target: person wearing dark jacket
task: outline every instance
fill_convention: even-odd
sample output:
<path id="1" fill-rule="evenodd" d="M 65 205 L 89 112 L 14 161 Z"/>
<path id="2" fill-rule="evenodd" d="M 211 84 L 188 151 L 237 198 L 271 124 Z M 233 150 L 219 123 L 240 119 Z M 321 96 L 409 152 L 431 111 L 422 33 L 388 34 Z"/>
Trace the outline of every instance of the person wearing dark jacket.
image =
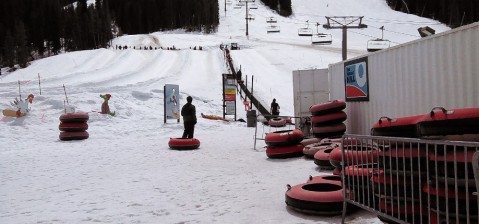
<path id="1" fill-rule="evenodd" d="M 270 111 L 273 116 L 277 116 L 279 115 L 279 111 L 280 107 L 278 103 L 276 103 L 276 99 L 274 98 L 271 104 L 271 108 Z"/>
<path id="2" fill-rule="evenodd" d="M 187 104 L 186 104 L 182 107 L 181 114 L 183 116 L 184 126 L 184 132 L 182 138 L 187 138 L 192 139 L 194 134 L 194 129 L 195 125 L 197 122 L 196 114 L 196 110 L 194 105 L 192 105 L 192 97 L 188 95 L 187 100 Z"/>

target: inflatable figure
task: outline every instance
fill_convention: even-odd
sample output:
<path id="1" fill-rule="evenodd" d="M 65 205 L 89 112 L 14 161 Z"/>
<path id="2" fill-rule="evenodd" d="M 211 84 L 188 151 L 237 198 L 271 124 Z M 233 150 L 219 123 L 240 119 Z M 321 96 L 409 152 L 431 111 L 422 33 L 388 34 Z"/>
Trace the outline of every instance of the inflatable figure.
<path id="1" fill-rule="evenodd" d="M 22 99 L 18 100 L 17 98 L 10 104 L 15 107 L 17 108 L 7 109 L 3 110 L 3 114 L 4 116 L 17 117 L 22 117 L 26 115 L 30 110 L 28 107 L 28 103 L 32 103 L 34 96 L 33 94 L 30 94 L 27 99 L 23 100 Z"/>
<path id="2" fill-rule="evenodd" d="M 111 113 L 109 107 L 108 102 L 111 96 L 110 94 L 102 95 L 100 93 L 100 97 L 105 100 L 104 101 L 101 107 L 101 113 L 104 114 L 108 114 L 112 116 L 115 116 L 115 112 Z"/>

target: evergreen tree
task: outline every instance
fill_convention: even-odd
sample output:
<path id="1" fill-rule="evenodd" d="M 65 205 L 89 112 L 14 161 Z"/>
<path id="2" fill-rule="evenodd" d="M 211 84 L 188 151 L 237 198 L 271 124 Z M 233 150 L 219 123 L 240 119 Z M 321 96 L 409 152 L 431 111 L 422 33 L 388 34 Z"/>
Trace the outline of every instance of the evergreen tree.
<path id="1" fill-rule="evenodd" d="M 15 50 L 17 61 L 18 64 L 23 68 L 27 66 L 28 58 L 27 38 L 25 29 L 24 25 L 22 21 L 21 21 L 19 22 L 18 22 L 16 27 L 14 31 L 15 45 Z"/>
<path id="2" fill-rule="evenodd" d="M 15 58 L 14 40 L 10 30 L 7 30 L 6 33 L 5 40 L 3 45 L 4 51 L 4 62 L 6 67 L 10 67 L 10 68 L 14 67 L 15 63 Z"/>

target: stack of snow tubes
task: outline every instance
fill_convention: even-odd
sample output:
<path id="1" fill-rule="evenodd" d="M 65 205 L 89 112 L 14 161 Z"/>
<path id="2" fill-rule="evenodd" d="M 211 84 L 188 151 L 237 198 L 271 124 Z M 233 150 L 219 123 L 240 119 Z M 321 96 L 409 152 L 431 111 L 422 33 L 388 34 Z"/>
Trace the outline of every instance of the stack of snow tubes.
<path id="1" fill-rule="evenodd" d="M 266 151 L 267 157 L 272 158 L 285 158 L 298 157 L 303 155 L 303 151 L 304 145 L 300 144 L 304 137 L 303 132 L 297 129 L 292 130 L 285 130 L 268 133 L 265 137 L 265 142 L 267 146 L 267 150 Z"/>
<path id="2" fill-rule="evenodd" d="M 89 115 L 84 112 L 76 112 L 74 113 L 66 113 L 62 114 L 59 118 L 61 122 L 59 126 L 59 129 L 61 132 L 58 138 L 63 141 L 79 140 L 88 139 L 90 134 L 87 132 L 88 126 L 87 122 L 89 119 Z"/>
<path id="3" fill-rule="evenodd" d="M 478 209 L 477 196 L 472 193 L 477 191 L 473 170 L 472 163 L 477 162 L 472 159 L 473 155 L 477 150 L 473 147 L 466 147 L 450 145 L 434 144 L 430 145 L 424 144 L 409 145 L 399 141 L 385 141 L 377 143 L 390 146 L 379 153 L 379 167 L 383 168 L 381 175 L 374 176 L 371 180 L 373 185 L 382 187 L 375 188 L 383 193 L 375 192 L 380 198 L 388 195 L 402 202 L 405 208 L 394 208 L 386 201 L 380 200 L 378 206 L 388 213 L 402 214 L 401 219 L 408 217 L 406 221 L 410 222 L 414 221 L 420 223 L 456 223 L 457 212 L 459 223 L 478 223 Z M 382 136 L 418 138 L 436 140 L 479 141 L 479 108 L 467 108 L 447 109 L 440 107 L 435 107 L 427 114 L 395 118 L 381 117 L 371 130 L 371 136 Z M 422 207 L 426 209 L 419 210 L 420 206 L 416 199 L 422 197 Z M 430 214 L 431 220 L 417 220 L 422 215 L 427 218 Z M 429 204 L 427 195 L 431 195 Z M 392 189 L 391 193 L 386 189 Z M 428 215 L 428 209 L 432 212 Z M 414 214 L 415 220 L 411 220 Z M 426 175 L 429 169 L 429 176 Z"/>
<path id="4" fill-rule="evenodd" d="M 341 177 L 336 175 L 324 175 L 314 177 L 310 176 L 306 183 L 293 186 L 287 185 L 287 190 L 285 194 L 285 201 L 288 207 L 296 211 L 303 213 L 327 216 L 332 216 L 342 214 L 343 208 L 343 188 L 341 182 Z M 357 208 L 351 204 L 347 204 L 347 213 Z M 347 195 L 351 196 L 353 195 L 349 194 Z"/>
<path id="5" fill-rule="evenodd" d="M 333 100 L 335 101 L 330 101 L 319 104 L 314 105 L 310 107 L 310 111 L 312 115 L 311 121 L 312 125 L 312 132 L 315 137 L 320 138 L 325 138 L 333 136 L 340 135 L 344 134 L 346 130 L 346 126 L 343 122 L 347 119 L 347 114 L 343 111 L 346 107 L 345 101 L 341 100 Z"/>

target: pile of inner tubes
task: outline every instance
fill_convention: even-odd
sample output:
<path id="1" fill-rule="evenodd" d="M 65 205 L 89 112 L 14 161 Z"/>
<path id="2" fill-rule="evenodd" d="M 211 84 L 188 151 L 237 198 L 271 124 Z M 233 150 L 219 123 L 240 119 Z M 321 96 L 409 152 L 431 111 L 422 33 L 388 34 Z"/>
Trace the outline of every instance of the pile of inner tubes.
<path id="1" fill-rule="evenodd" d="M 304 145 L 300 144 L 304 137 L 303 132 L 297 129 L 292 130 L 287 130 L 272 132 L 268 133 L 265 137 L 265 142 L 267 146 L 266 153 L 267 157 L 275 159 L 278 158 L 285 158 L 298 157 L 303 155 L 303 151 Z"/>
<path id="2" fill-rule="evenodd" d="M 89 119 L 89 114 L 82 112 L 76 112 L 74 113 L 65 113 L 60 116 L 60 123 L 59 128 L 60 132 L 59 139 L 62 141 L 81 140 L 89 138 L 89 133 L 87 132 L 88 126 L 87 122 Z"/>
<path id="3" fill-rule="evenodd" d="M 386 140 L 376 140 L 377 144 L 390 147 L 382 147 L 378 154 L 377 166 L 381 170 L 374 170 L 375 175 L 370 179 L 370 185 L 374 188 L 373 192 L 380 211 L 407 222 L 428 223 L 479 223 L 478 203 L 476 183 L 472 164 L 479 161 L 473 161 L 473 156 L 476 151 L 475 147 L 435 144 L 430 141 L 426 144 L 406 144 L 400 141 Z M 383 116 L 371 127 L 371 136 L 418 138 L 433 140 L 470 141 L 479 142 L 479 108 L 467 108 L 447 109 L 440 107 L 435 107 L 429 113 L 405 117 L 391 118 Z M 391 223 L 395 223 L 380 215 L 380 219 Z"/>
<path id="4" fill-rule="evenodd" d="M 302 213 L 327 216 L 333 216 L 342 214 L 343 210 L 343 188 L 341 182 L 341 177 L 336 175 L 325 175 L 314 177 L 310 176 L 306 183 L 293 186 L 287 185 L 287 190 L 285 194 L 285 202 L 288 207 L 298 212 Z M 346 212 L 350 212 L 356 209 L 357 207 L 351 204 L 347 204 Z M 350 198 L 353 195 L 349 194 Z"/>
<path id="5" fill-rule="evenodd" d="M 320 104 L 312 105 L 309 110 L 312 115 L 311 121 L 312 125 L 312 132 L 315 137 L 320 138 L 325 138 L 344 134 L 346 130 L 346 126 L 343 122 L 347 119 L 347 114 L 343 111 L 346 107 L 345 101 L 341 100 L 335 100 L 326 102 Z"/>

